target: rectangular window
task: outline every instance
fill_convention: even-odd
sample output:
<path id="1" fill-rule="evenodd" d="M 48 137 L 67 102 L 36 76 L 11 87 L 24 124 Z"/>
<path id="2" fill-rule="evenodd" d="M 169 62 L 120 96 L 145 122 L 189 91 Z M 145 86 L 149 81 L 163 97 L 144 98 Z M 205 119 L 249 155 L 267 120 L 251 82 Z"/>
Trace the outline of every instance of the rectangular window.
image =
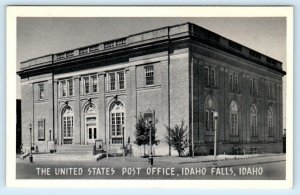
<path id="1" fill-rule="evenodd" d="M 254 95 L 258 95 L 258 84 L 257 80 L 254 80 Z"/>
<path id="2" fill-rule="evenodd" d="M 73 80 L 71 79 L 66 82 L 68 82 L 68 86 L 69 96 L 72 96 L 73 94 Z"/>
<path id="3" fill-rule="evenodd" d="M 230 90 L 233 91 L 234 89 L 234 75 L 232 74 L 230 74 L 230 82 L 229 80 L 230 84 Z"/>
<path id="4" fill-rule="evenodd" d="M 111 113 L 111 130 L 112 144 L 122 144 L 122 139 L 123 131 L 122 127 L 124 123 L 124 113 L 119 112 L 117 113 Z"/>
<path id="5" fill-rule="evenodd" d="M 113 91 L 116 90 L 116 85 L 115 87 L 116 83 L 115 73 L 110 73 L 109 76 L 109 90 Z"/>
<path id="6" fill-rule="evenodd" d="M 41 100 L 45 98 L 44 94 L 45 96 L 44 91 L 44 84 L 42 83 L 38 85 L 39 89 L 39 100 Z"/>
<path id="7" fill-rule="evenodd" d="M 213 131 L 214 129 L 214 111 L 211 111 L 210 113 L 209 120 L 210 126 L 210 130 Z"/>
<path id="8" fill-rule="evenodd" d="M 154 75 L 153 66 L 148 66 L 144 69 L 146 69 L 146 78 L 145 76 L 146 80 L 146 86 L 150 85 L 154 85 Z"/>
<path id="9" fill-rule="evenodd" d="M 231 113 L 231 131 L 232 135 L 238 135 L 238 117 L 237 113 Z"/>
<path id="10" fill-rule="evenodd" d="M 118 72 L 118 77 L 119 85 L 119 89 L 125 89 L 125 85 L 124 72 Z"/>
<path id="11" fill-rule="evenodd" d="M 250 94 L 253 95 L 254 93 L 254 83 L 253 79 L 250 79 Z"/>
<path id="12" fill-rule="evenodd" d="M 84 90 L 85 94 L 89 94 L 90 92 L 90 88 L 89 77 L 84 77 Z"/>
<path id="13" fill-rule="evenodd" d="M 204 84 L 205 86 L 209 86 L 209 68 L 208 67 L 204 67 Z"/>
<path id="14" fill-rule="evenodd" d="M 211 130 L 209 128 L 209 112 L 210 111 L 206 110 L 205 115 L 205 128 L 207 131 Z"/>
<path id="15" fill-rule="evenodd" d="M 274 88 L 270 83 L 268 86 L 268 98 L 270 99 L 274 99 Z"/>
<path id="16" fill-rule="evenodd" d="M 237 91 L 238 91 L 238 75 L 234 75 L 234 90 Z"/>
<path id="17" fill-rule="evenodd" d="M 96 93 L 98 90 L 98 80 L 96 75 L 91 77 L 92 79 L 92 89 L 93 93 Z"/>
<path id="18" fill-rule="evenodd" d="M 256 123 L 257 120 L 256 115 L 252 115 L 251 118 L 251 134 L 252 136 L 256 136 L 257 134 L 257 121 Z"/>
<path id="19" fill-rule="evenodd" d="M 61 82 L 62 95 L 63 97 L 67 96 L 67 85 L 65 80 L 64 80 L 62 81 Z"/>
<path id="20" fill-rule="evenodd" d="M 38 120 L 38 140 L 45 140 L 45 119 L 40 119 L 42 120 Z"/>
<path id="21" fill-rule="evenodd" d="M 63 117 L 63 132 L 64 138 L 72 138 L 73 136 L 73 116 L 65 116 L 67 117 Z"/>
<path id="22" fill-rule="evenodd" d="M 115 129 L 116 120 L 115 113 L 112 113 L 111 116 L 111 125 L 112 133 L 112 137 L 115 136 L 116 136 L 116 127 Z"/>
<path id="23" fill-rule="evenodd" d="M 216 81 L 215 76 L 215 69 L 213 68 L 211 68 L 210 73 L 210 81 L 209 85 L 212 86 L 216 86 L 216 82 L 215 84 Z"/>

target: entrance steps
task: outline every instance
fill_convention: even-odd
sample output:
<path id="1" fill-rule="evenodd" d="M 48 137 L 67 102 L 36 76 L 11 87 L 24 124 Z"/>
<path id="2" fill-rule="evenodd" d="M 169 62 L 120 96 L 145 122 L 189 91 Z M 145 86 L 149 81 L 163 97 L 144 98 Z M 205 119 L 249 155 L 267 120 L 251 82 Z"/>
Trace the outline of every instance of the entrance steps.
<path id="1" fill-rule="evenodd" d="M 33 154 L 33 162 L 41 162 L 41 161 L 45 162 L 62 161 L 76 161 L 80 162 L 85 161 L 96 162 L 98 157 L 96 154 L 95 156 L 92 154 L 71 154 L 53 153 L 36 153 L 38 154 Z"/>
<path id="2" fill-rule="evenodd" d="M 51 162 L 52 161 L 97 161 L 97 155 L 93 155 L 93 149 L 94 145 L 73 145 L 69 144 L 71 145 L 56 145 L 56 153 L 34 153 L 33 156 L 33 162 L 47 161 Z"/>
<path id="3" fill-rule="evenodd" d="M 94 145 L 59 145 L 61 146 L 56 146 L 56 153 L 59 154 L 73 154 L 88 155 L 92 155 L 93 153 L 93 151 Z"/>

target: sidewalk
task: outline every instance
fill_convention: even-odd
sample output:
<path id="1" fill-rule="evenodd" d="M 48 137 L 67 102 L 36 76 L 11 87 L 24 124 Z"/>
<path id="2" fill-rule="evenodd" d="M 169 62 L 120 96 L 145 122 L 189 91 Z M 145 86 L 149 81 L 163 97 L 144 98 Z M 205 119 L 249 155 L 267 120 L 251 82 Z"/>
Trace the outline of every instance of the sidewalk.
<path id="1" fill-rule="evenodd" d="M 213 155 L 207 156 L 184 157 L 172 156 L 160 156 L 154 157 L 154 166 L 190 166 L 195 165 L 202 167 L 212 167 L 216 166 L 220 167 L 233 166 L 246 165 L 266 163 L 274 162 L 285 161 L 286 157 L 285 154 L 254 154 L 252 155 L 218 155 L 216 161 Z M 79 164 L 83 163 L 86 164 L 90 164 L 113 167 L 132 166 L 130 167 L 149 166 L 148 158 L 139 157 L 135 156 L 115 157 L 110 157 L 102 159 L 98 162 L 96 161 L 97 155 L 94 156 L 70 155 L 53 154 L 50 159 L 49 156 L 46 158 L 34 158 L 34 163 L 48 163 L 55 164 L 59 163 L 68 164 Z M 21 160 L 17 158 L 17 163 L 29 163 L 28 159 Z"/>
<path id="2" fill-rule="evenodd" d="M 166 156 L 154 157 L 154 166 L 172 166 L 176 165 L 183 166 L 188 166 L 197 164 L 197 166 L 206 167 L 212 167 L 216 166 L 220 167 L 233 166 L 246 165 L 266 163 L 274 162 L 285 161 L 286 157 L 285 154 L 256 154 L 252 155 L 221 155 L 217 156 L 217 162 L 213 156 L 204 156 L 186 157 Z M 127 157 L 110 157 L 107 159 L 101 159 L 98 163 L 102 165 L 110 165 L 114 164 L 116 167 L 120 164 L 123 166 L 134 166 L 149 165 L 148 158 L 125 156 Z"/>

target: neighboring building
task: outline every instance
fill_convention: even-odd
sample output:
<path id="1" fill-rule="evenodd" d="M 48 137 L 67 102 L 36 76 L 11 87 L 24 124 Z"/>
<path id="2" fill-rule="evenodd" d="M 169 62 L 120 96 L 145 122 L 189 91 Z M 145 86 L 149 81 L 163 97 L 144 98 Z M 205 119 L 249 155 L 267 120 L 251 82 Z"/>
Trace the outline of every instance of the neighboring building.
<path id="1" fill-rule="evenodd" d="M 21 123 L 21 101 L 22 100 L 18 99 L 16 101 L 16 153 L 20 153 L 21 151 L 22 144 L 22 140 Z"/>
<path id="2" fill-rule="evenodd" d="M 190 130 L 190 152 L 199 155 L 209 154 L 213 152 L 214 130 L 213 112 L 218 112 L 217 135 L 217 145 L 218 153 L 266 152 L 282 152 L 282 77 L 286 74 L 282 69 L 282 63 L 274 59 L 191 23 L 186 23 L 161 28 L 139 33 L 118 39 L 32 59 L 21 63 L 21 70 L 17 73 L 21 76 L 22 104 L 22 141 L 24 150 L 28 150 L 32 139 L 32 145 L 40 151 L 47 151 L 47 141 L 55 140 L 57 147 L 68 144 L 79 145 L 93 144 L 95 140 L 101 139 L 110 151 L 119 151 L 122 145 L 124 132 L 125 143 L 129 142 L 134 154 L 139 155 L 143 149 L 138 149 L 134 143 L 134 133 L 137 116 L 150 110 L 155 111 L 157 136 L 161 141 L 160 145 L 154 147 L 155 154 L 169 154 L 169 147 L 165 139 L 166 126 L 174 126 L 184 120 Z M 30 138 L 29 127 L 32 123 L 32 137 Z"/>

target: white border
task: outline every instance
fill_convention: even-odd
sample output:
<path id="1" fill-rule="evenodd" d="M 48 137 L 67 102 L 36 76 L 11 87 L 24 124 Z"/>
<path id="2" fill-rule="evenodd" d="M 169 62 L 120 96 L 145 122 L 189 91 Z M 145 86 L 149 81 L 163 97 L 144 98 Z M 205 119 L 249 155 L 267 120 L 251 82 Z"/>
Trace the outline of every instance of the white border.
<path id="1" fill-rule="evenodd" d="M 185 188 L 189 189 L 202 188 L 233 188 L 237 189 L 258 188 L 271 188 L 275 189 L 284 188 L 291 188 L 293 183 L 293 83 L 293 7 L 262 7 L 215 7 L 183 6 L 161 7 L 149 6 L 145 7 L 129 6 L 124 7 L 118 6 L 105 6 L 93 7 L 87 6 L 83 7 L 73 6 L 34 6 L 8 6 L 7 11 L 7 52 L 6 77 L 7 81 L 6 90 L 6 129 L 6 179 L 7 185 L 12 187 L 49 188 L 58 187 L 87 188 Z M 16 119 L 15 111 L 16 109 L 16 90 L 14 86 L 16 86 L 16 19 L 18 17 L 82 17 L 287 17 L 287 76 L 286 105 L 286 127 L 288 130 L 287 139 L 286 170 L 286 181 L 258 180 L 253 181 L 229 180 L 93 180 L 89 179 L 83 180 L 28 180 L 16 179 L 15 139 L 16 135 L 15 129 Z"/>

